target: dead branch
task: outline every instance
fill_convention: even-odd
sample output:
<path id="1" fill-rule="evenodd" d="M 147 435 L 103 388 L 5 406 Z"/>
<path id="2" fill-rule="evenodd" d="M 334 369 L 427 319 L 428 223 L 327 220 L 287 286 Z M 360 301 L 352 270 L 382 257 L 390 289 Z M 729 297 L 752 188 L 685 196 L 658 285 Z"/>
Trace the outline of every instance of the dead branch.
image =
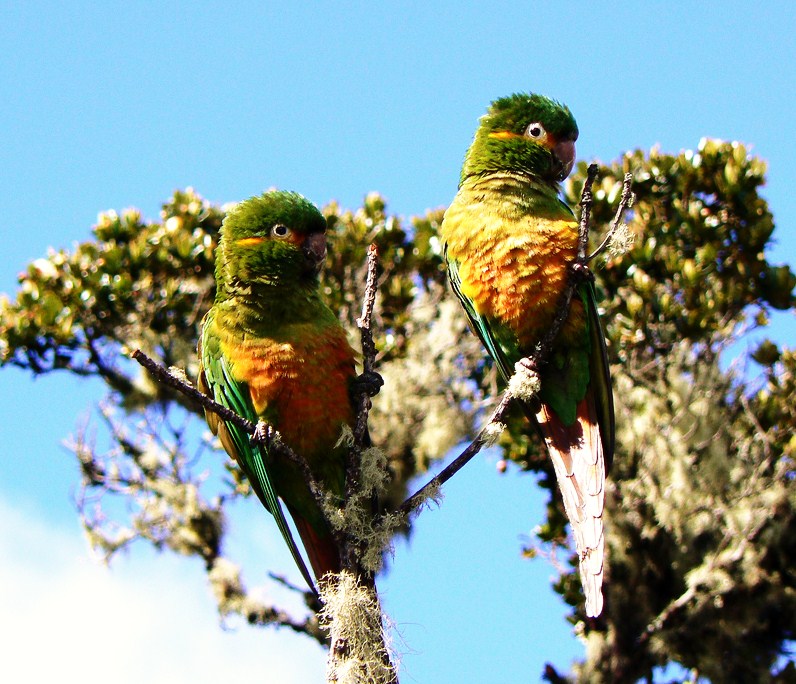
<path id="1" fill-rule="evenodd" d="M 590 262 L 605 251 L 614 237 L 621 224 L 621 220 L 624 213 L 632 205 L 634 197 L 632 191 L 632 174 L 626 173 L 623 179 L 623 190 L 617 210 L 607 233 L 600 245 L 588 256 L 587 261 Z"/>

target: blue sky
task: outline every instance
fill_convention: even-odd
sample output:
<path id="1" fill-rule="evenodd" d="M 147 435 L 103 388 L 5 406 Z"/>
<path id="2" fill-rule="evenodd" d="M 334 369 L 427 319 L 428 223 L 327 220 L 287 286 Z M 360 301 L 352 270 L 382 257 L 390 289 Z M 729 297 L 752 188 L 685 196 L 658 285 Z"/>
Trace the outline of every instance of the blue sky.
<path id="1" fill-rule="evenodd" d="M 273 185 L 299 191 L 321 205 L 333 198 L 352 208 L 372 189 L 385 194 L 391 210 L 406 216 L 449 203 L 455 193 L 459 167 L 479 117 L 492 99 L 517 91 L 538 91 L 567 102 L 579 121 L 578 158 L 609 161 L 628 149 L 659 144 L 666 152 L 695 147 L 702 136 L 742 140 L 770 164 L 766 195 L 778 224 L 773 259 L 794 264 L 796 145 L 793 129 L 796 18 L 789 2 L 747 3 L 574 3 L 516 2 L 274 3 L 34 2 L 0 2 L 0 198 L 4 211 L 0 292 L 12 292 L 26 262 L 87 237 L 99 211 L 136 205 L 153 220 L 172 190 L 190 185 L 215 203 L 239 200 Z M 321 681 L 324 655 L 319 648 L 294 636 L 238 627 L 220 631 L 201 569 L 191 562 L 139 548 L 107 569 L 90 560 L 71 501 L 78 473 L 60 443 L 103 394 L 101 385 L 56 376 L 35 380 L 11 368 L 0 371 L 0 434 L 0 639 L 11 648 L 0 673 L 36 673 L 31 682 L 80 673 L 84 681 L 102 681 L 118 665 L 114 681 L 210 681 L 259 673 L 269 681 Z M 422 515 L 411 544 L 399 547 L 391 574 L 381 583 L 387 608 L 399 629 L 405 682 L 537 681 L 546 660 L 564 669 L 582 651 L 548 585 L 552 567 L 519 559 L 520 538 L 542 519 L 541 502 L 531 477 L 495 475 L 494 458 L 477 459 L 449 485 L 442 508 Z M 236 513 L 232 544 L 246 553 L 253 582 L 277 549 L 267 517 L 253 507 Z M 791 341 L 796 330 L 792 314 L 775 317 L 777 338 Z"/>

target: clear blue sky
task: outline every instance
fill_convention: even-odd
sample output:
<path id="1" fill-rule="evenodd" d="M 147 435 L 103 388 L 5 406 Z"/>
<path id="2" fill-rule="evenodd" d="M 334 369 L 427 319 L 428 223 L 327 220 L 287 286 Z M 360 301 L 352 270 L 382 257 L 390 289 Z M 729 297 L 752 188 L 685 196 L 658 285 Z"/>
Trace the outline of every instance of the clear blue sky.
<path id="1" fill-rule="evenodd" d="M 273 185 L 299 191 L 320 204 L 333 198 L 352 208 L 372 189 L 385 194 L 391 210 L 406 216 L 448 203 L 455 193 L 460 162 L 480 116 L 491 99 L 517 91 L 539 91 L 568 103 L 580 124 L 579 158 L 609 161 L 630 148 L 694 149 L 702 136 L 740 139 L 770 163 L 766 195 L 777 220 L 775 259 L 796 265 L 794 237 L 796 146 L 793 130 L 796 21 L 792 3 L 650 3 L 489 2 L 299 3 L 0 2 L 0 206 L 4 207 L 0 291 L 13 292 L 18 271 L 53 245 L 63 248 L 86 238 L 99 210 L 137 206 L 152 219 L 173 189 L 191 185 L 215 203 L 239 200 Z M 0 640 L 6 647 L 0 677 L 41 681 L 80 675 L 84 681 L 218 681 L 236 676 L 283 682 L 321 681 L 324 655 L 320 649 L 294 636 L 237 626 L 233 634 L 218 630 L 213 604 L 198 564 L 140 549 L 118 560 L 110 572 L 90 560 L 71 501 L 78 472 L 60 442 L 103 394 L 98 384 L 51 376 L 34 382 L 20 371 L 0 371 Z M 519 559 L 520 537 L 541 520 L 541 502 L 531 477 L 497 476 L 488 457 L 474 462 L 448 486 L 444 506 L 421 517 L 411 544 L 398 549 L 392 572 L 382 583 L 386 605 L 403 639 L 403 682 L 427 683 L 537 681 L 546 660 L 564 669 L 582 650 L 563 617 L 564 607 L 549 588 L 552 567 Z M 231 544 L 246 554 L 253 584 L 276 544 L 266 515 L 252 507 L 238 512 Z M 778 316 L 776 335 L 792 342 L 796 330 L 792 316 Z"/>

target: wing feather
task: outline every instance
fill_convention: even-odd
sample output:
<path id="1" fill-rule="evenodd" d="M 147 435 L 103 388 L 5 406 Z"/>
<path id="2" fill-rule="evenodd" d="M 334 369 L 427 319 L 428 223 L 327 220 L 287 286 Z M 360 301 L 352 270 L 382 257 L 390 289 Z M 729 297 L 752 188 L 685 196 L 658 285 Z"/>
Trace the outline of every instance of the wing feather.
<path id="1" fill-rule="evenodd" d="M 614 406 L 610 370 L 604 333 L 597 309 L 595 292 L 593 283 L 588 282 L 580 289 L 587 313 L 590 344 L 590 355 L 589 359 L 590 373 L 590 385 L 595 396 L 597 418 L 599 423 L 605 461 L 606 472 L 610 471 L 615 447 L 615 421 Z"/>

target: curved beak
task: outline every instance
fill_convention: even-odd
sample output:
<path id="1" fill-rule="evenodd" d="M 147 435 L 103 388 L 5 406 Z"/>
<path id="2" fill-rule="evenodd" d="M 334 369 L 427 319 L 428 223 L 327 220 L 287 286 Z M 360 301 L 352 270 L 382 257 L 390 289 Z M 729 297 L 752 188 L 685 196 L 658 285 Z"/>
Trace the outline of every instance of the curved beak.
<path id="1" fill-rule="evenodd" d="M 574 140 L 563 140 L 554 145 L 552 152 L 555 161 L 554 168 L 555 180 L 562 181 L 567 178 L 573 167 L 576 153 Z"/>
<path id="2" fill-rule="evenodd" d="M 302 251 L 305 257 L 307 270 L 316 273 L 320 271 L 325 261 L 326 255 L 326 238 L 324 233 L 320 232 L 314 232 L 307 235 L 302 245 Z"/>

